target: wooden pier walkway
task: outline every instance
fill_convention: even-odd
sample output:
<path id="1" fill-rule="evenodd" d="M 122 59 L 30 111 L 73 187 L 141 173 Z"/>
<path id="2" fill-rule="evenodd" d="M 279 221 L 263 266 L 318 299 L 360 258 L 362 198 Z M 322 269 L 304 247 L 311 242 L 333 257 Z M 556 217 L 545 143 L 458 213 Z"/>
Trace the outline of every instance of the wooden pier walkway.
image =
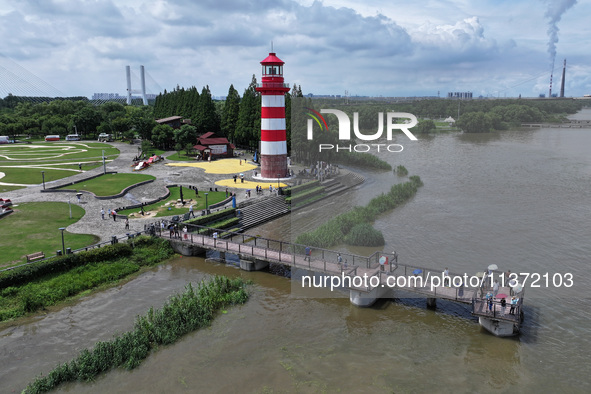
<path id="1" fill-rule="evenodd" d="M 186 225 L 188 232 L 179 232 L 180 236 L 170 235 L 169 230 L 162 230 L 155 226 L 156 235 L 173 240 L 177 243 L 190 245 L 204 249 L 220 252 L 224 260 L 226 254 L 232 254 L 243 260 L 280 264 L 296 269 L 306 270 L 320 275 L 342 278 L 339 287 L 365 294 L 382 294 L 378 297 L 392 297 L 392 291 L 401 290 L 427 298 L 428 304 L 434 306 L 437 298 L 470 305 L 474 316 L 520 324 L 522 295 L 513 313 L 510 313 L 510 303 L 507 299 L 506 307 L 502 308 L 500 299 L 493 299 L 492 309 L 484 296 L 492 290 L 486 274 L 477 278 L 472 275 L 472 282 L 464 283 L 467 275 L 449 273 L 449 279 L 457 278 L 443 286 L 442 281 L 445 277 L 443 272 L 424 267 L 398 263 L 398 256 L 394 253 L 376 252 L 370 256 L 361 256 L 320 248 L 313 248 L 309 260 L 304 254 L 307 246 L 240 233 L 230 232 L 200 226 Z M 499 294 L 511 295 L 509 287 L 500 287 Z M 340 254 L 343 263 L 337 262 Z M 380 259 L 388 262 L 380 265 Z"/>

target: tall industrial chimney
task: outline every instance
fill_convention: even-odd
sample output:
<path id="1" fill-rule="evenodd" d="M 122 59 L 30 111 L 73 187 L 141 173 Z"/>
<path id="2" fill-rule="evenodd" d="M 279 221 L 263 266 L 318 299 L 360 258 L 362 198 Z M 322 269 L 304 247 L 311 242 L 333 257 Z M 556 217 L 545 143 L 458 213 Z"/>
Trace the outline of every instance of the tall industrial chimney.
<path id="1" fill-rule="evenodd" d="M 564 97 L 565 81 L 565 75 L 566 63 L 566 59 L 564 59 L 564 63 L 562 72 L 561 85 L 560 96 L 558 96 L 562 98 Z"/>

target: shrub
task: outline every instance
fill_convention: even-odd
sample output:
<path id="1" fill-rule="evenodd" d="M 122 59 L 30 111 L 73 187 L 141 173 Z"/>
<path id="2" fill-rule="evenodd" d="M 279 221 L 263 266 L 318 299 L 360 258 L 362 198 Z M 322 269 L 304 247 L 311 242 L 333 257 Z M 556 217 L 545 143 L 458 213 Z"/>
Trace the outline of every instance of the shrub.
<path id="1" fill-rule="evenodd" d="M 395 172 L 400 176 L 407 176 L 408 174 L 408 170 L 402 165 L 397 166 L 397 167 Z"/>
<path id="2" fill-rule="evenodd" d="M 345 236 L 344 240 L 347 244 L 351 245 L 370 246 L 381 246 L 385 244 L 385 241 L 383 235 L 380 231 L 375 229 L 368 223 L 360 223 L 353 227 L 349 233 Z"/>
<path id="3" fill-rule="evenodd" d="M 185 334 L 210 324 L 219 309 L 228 305 L 241 304 L 247 301 L 248 295 L 245 289 L 245 284 L 241 278 L 232 279 L 216 276 L 208 281 L 200 283 L 196 290 L 190 283 L 185 289 L 184 293 L 172 296 L 158 311 L 150 308 L 145 316 L 138 316 L 132 330 L 121 335 L 108 342 L 98 342 L 92 350 L 84 349 L 71 363 L 60 364 L 46 376 L 39 377 L 26 387 L 23 393 L 39 393 L 52 390 L 62 383 L 70 381 L 91 381 L 99 374 L 116 367 L 135 368 L 146 358 L 151 351 L 161 345 L 173 343 Z"/>
<path id="4" fill-rule="evenodd" d="M 219 220 L 227 216 L 236 216 L 236 208 L 228 208 L 223 210 L 203 216 L 187 220 L 183 222 L 184 224 L 201 225 L 205 225 L 214 221 Z"/>
<path id="5" fill-rule="evenodd" d="M 22 284 L 47 275 L 66 271 L 79 266 L 94 262 L 109 260 L 129 256 L 132 252 L 131 246 L 125 243 L 113 244 L 87 251 L 54 258 L 37 263 L 23 266 L 7 271 L 0 272 L 0 288 L 12 286 L 18 286 Z"/>
<path id="6" fill-rule="evenodd" d="M 423 184 L 419 176 L 410 176 L 408 182 L 400 184 L 393 185 L 388 193 L 379 195 L 371 200 L 366 207 L 356 207 L 352 210 L 346 213 L 339 215 L 312 231 L 301 234 L 296 238 L 296 243 L 317 247 L 328 247 L 343 242 L 362 242 L 357 240 L 364 239 L 360 234 L 349 237 L 345 237 L 354 228 L 360 224 L 370 222 L 374 220 L 381 214 L 396 207 L 411 198 Z M 375 230 L 368 224 L 372 231 L 362 243 L 354 243 L 357 245 L 370 245 L 375 246 L 384 244 L 383 236 L 379 231 Z"/>

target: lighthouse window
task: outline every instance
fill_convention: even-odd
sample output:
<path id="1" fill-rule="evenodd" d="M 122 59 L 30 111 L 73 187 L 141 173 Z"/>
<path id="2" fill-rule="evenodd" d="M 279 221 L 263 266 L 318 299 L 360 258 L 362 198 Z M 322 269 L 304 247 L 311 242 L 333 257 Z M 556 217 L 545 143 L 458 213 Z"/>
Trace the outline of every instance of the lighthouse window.
<path id="1" fill-rule="evenodd" d="M 265 75 L 281 75 L 281 71 L 282 67 L 280 66 L 265 66 L 263 71 Z"/>

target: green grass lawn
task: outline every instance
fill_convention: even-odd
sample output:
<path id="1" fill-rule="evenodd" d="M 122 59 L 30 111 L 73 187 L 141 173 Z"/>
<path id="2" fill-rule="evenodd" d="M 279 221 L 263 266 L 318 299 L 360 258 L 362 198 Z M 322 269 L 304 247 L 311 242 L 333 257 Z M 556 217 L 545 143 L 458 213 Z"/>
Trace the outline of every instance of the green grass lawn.
<path id="1" fill-rule="evenodd" d="M 146 154 L 147 159 L 149 156 L 158 155 L 164 155 L 162 154 L 166 152 L 163 150 L 152 147 L 150 149 L 143 153 L 147 153 Z"/>
<path id="2" fill-rule="evenodd" d="M 78 174 L 78 171 L 32 168 L 16 168 L 4 167 L 0 165 L 0 171 L 6 174 L 1 180 L 1 182 L 23 184 L 42 184 L 43 176 L 41 171 L 45 171 L 45 179 L 46 187 L 48 182 L 64 178 L 70 176 Z"/>
<path id="3" fill-rule="evenodd" d="M 119 156 L 119 150 L 107 144 L 93 142 L 89 143 L 55 142 L 42 143 L 27 145 L 17 144 L 0 146 L 0 171 L 7 175 L 1 181 L 8 183 L 29 184 L 33 185 L 42 183 L 41 171 L 45 171 L 45 183 L 60 179 L 79 173 L 70 171 L 63 171 L 55 168 L 73 169 L 78 170 L 78 164 L 82 163 L 82 170 L 89 170 L 102 165 L 102 153 L 104 149 L 107 160 L 112 160 Z M 19 166 L 32 166 L 36 166 L 23 168 Z"/>
<path id="4" fill-rule="evenodd" d="M 47 143 L 37 144 L 33 147 L 28 145 L 6 145 L 0 148 L 0 161 L 2 165 L 13 164 L 40 164 L 61 162 L 73 162 L 84 161 L 89 159 L 96 160 L 101 159 L 103 149 L 108 159 L 113 159 L 119 155 L 119 150 L 109 145 L 101 143 L 90 143 L 86 144 L 70 143 L 62 143 L 58 142 L 52 143 Z"/>
<path id="5" fill-rule="evenodd" d="M 166 159 L 176 161 L 195 161 L 195 155 L 191 155 L 187 156 L 184 151 L 179 153 L 175 153 L 166 157 Z"/>
<path id="6" fill-rule="evenodd" d="M 127 187 L 146 180 L 157 179 L 153 176 L 145 174 L 121 173 L 115 174 L 107 174 L 93 179 L 62 187 L 61 189 L 68 189 L 83 190 L 91 192 L 98 196 L 109 196 L 117 194 Z"/>
<path id="7" fill-rule="evenodd" d="M 14 212 L 1 219 L 1 225 L 6 230 L 2 232 L 2 240 L 0 244 L 0 265 L 3 266 L 26 262 L 25 255 L 41 251 L 47 256 L 55 255 L 56 251 L 62 248 L 60 227 L 65 227 L 78 221 L 85 213 L 84 209 L 76 204 L 71 203 L 72 219 L 69 218 L 69 210 L 68 203 L 52 202 L 42 203 L 23 203 L 13 207 Z M 65 247 L 75 249 L 99 242 L 99 237 L 88 234 L 74 234 L 64 231 Z"/>
<path id="8" fill-rule="evenodd" d="M 182 215 L 188 212 L 190 204 L 185 204 L 185 207 L 181 208 L 177 208 L 173 206 L 166 207 L 165 204 L 169 202 L 176 202 L 180 197 L 180 187 L 170 187 L 171 194 L 168 199 L 150 205 L 144 206 L 144 212 L 157 210 L 156 218 L 157 217 L 176 215 Z M 193 190 L 183 187 L 183 196 L 184 200 L 193 199 L 195 215 L 200 215 L 200 211 L 205 209 L 205 199 L 204 191 L 199 191 L 199 197 L 196 196 Z M 226 198 L 225 192 L 208 192 L 207 202 L 210 207 L 213 204 L 221 201 Z M 140 212 L 140 208 L 135 208 L 117 212 L 122 215 L 127 215 Z"/>

